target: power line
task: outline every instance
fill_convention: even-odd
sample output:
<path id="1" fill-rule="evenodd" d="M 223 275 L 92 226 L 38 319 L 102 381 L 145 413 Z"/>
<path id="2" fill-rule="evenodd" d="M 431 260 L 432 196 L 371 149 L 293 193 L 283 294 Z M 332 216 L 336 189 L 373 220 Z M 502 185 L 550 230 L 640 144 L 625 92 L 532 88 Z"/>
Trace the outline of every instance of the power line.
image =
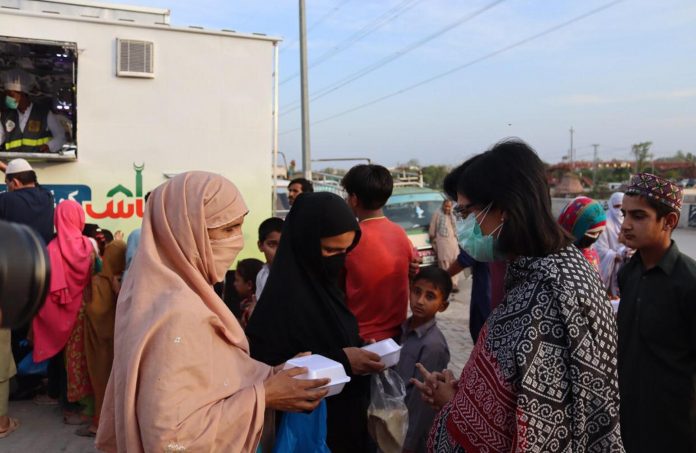
<path id="1" fill-rule="evenodd" d="M 323 63 L 334 56 L 346 50 L 355 44 L 394 20 L 412 8 L 423 0 L 403 0 L 398 4 L 370 22 L 331 49 L 321 55 L 309 65 L 310 69 Z M 281 81 L 280 86 L 294 79 L 299 76 L 299 72 L 297 72 Z"/>
<path id="2" fill-rule="evenodd" d="M 475 18 L 498 5 L 507 0 L 496 0 L 481 8 L 458 19 L 433 33 L 424 37 L 372 64 L 365 67 L 342 79 L 330 85 L 319 90 L 310 97 L 312 101 L 319 99 L 342 88 L 347 85 L 402 57 L 454 29 Z M 280 113 L 281 117 L 299 108 L 296 101 L 289 105 Z"/>
<path id="3" fill-rule="evenodd" d="M 366 102 L 338 113 L 313 122 L 312 124 L 319 124 L 343 116 L 379 103 L 455 73 L 481 62 L 552 33 L 606 10 L 624 1 L 625 0 L 615 0 L 613 1 L 549 28 L 507 46 L 501 48 L 444 72 L 435 75 L 416 83 Z M 299 130 L 299 128 L 289 130 L 279 133 L 283 135 Z"/>
<path id="4" fill-rule="evenodd" d="M 352 0 L 343 0 L 335 5 L 335 6 L 322 16 L 313 23 L 306 29 L 308 33 L 321 24 L 340 10 L 344 6 Z M 287 48 L 293 45 L 298 42 L 298 38 L 294 38 L 293 40 L 284 45 L 282 50 Z"/>
<path id="5" fill-rule="evenodd" d="M 334 8 L 329 11 L 308 27 L 307 32 L 311 31 L 319 25 L 321 24 L 340 10 L 344 6 L 352 0 L 344 0 L 336 5 Z"/>

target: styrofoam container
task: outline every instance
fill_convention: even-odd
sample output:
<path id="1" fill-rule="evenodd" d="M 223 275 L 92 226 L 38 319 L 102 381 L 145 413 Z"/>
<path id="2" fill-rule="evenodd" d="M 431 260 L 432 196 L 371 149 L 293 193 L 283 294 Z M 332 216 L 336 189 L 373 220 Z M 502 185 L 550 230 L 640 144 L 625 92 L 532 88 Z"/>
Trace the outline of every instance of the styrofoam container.
<path id="1" fill-rule="evenodd" d="M 391 339 L 387 339 L 363 347 L 362 349 L 378 354 L 387 369 L 398 364 L 400 357 L 401 346 Z"/>
<path id="2" fill-rule="evenodd" d="M 332 360 L 320 355 L 315 354 L 307 356 L 294 358 L 287 361 L 285 365 L 284 369 L 289 369 L 297 367 L 304 367 L 308 369 L 307 373 L 296 376 L 297 379 L 316 379 L 329 378 L 332 380 L 324 387 L 329 389 L 327 397 L 339 394 L 343 389 L 346 383 L 350 382 L 351 378 L 347 376 L 344 368 L 342 364 L 336 361 Z"/>

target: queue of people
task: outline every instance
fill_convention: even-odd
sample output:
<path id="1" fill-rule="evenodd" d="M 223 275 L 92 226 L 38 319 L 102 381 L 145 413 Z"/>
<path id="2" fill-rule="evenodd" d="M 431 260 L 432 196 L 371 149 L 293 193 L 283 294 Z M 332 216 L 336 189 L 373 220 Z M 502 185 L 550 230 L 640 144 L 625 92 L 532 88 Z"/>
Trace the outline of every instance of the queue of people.
<path id="1" fill-rule="evenodd" d="M 454 205 L 446 203 L 430 231 L 439 247 L 452 247 L 448 262 L 418 270 L 416 254 L 404 231 L 383 216 L 382 209 L 394 187 L 388 170 L 375 164 L 353 167 L 341 181 L 348 197 L 308 189 L 294 195 L 287 219 L 269 219 L 260 225 L 257 245 L 267 261 L 243 260 L 237 264 L 234 287 L 245 300 L 238 319 L 214 291 L 244 246 L 242 228 L 249 209 L 237 187 L 224 177 L 206 172 L 184 172 L 151 191 L 137 245 L 126 279 L 118 280 L 126 266 L 126 244 L 116 239 L 101 250 L 83 234 L 85 216 L 77 202 L 60 202 L 55 211 L 55 236 L 47 245 L 55 271 L 47 301 L 33 322 L 34 359 L 51 359 L 49 383 L 59 390 L 60 400 L 94 407 L 79 434 L 95 435 L 98 449 L 108 452 L 194 451 L 249 452 L 274 450 L 272 433 L 291 412 L 325 413 L 317 445 L 335 452 L 389 451 L 367 432 L 372 377 L 384 371 L 383 359 L 363 346 L 390 338 L 403 346 L 396 370 L 405 385 L 404 403 L 409 414 L 398 449 L 403 452 L 610 451 L 692 451 L 696 450 L 694 313 L 691 306 L 696 292 L 696 262 L 680 253 L 670 237 L 679 220 L 683 193 L 675 184 L 651 174 L 635 174 L 621 199 L 613 196 L 609 206 L 625 215 L 606 214 L 599 203 L 583 197 L 573 200 L 557 220 L 553 215 L 544 166 L 532 148 L 522 141 L 506 140 L 465 162 L 450 173 L 444 186 Z M 473 351 L 459 378 L 448 371 L 449 349 L 435 319 L 450 303 L 452 269 L 462 253 L 487 267 L 502 261 L 506 267 L 504 283 L 486 276 L 477 292 L 482 308 Z M 308 371 L 302 367 L 285 369 L 287 360 L 315 353 L 340 363 L 350 380 L 340 394 L 326 398 L 328 379 L 295 379 Z M 604 274 L 603 259 L 612 252 L 619 294 L 618 325 L 609 300 L 614 293 Z M 34 189 L 12 175 L 25 164 L 11 162 L 6 171 L 11 192 L 0 196 L 0 214 L 13 193 Z M 0 399 L 0 438 L 19 427 Z M 0 339 L 0 379 L 12 374 L 14 365 Z M 603 235 L 617 226 L 606 250 L 597 246 Z"/>

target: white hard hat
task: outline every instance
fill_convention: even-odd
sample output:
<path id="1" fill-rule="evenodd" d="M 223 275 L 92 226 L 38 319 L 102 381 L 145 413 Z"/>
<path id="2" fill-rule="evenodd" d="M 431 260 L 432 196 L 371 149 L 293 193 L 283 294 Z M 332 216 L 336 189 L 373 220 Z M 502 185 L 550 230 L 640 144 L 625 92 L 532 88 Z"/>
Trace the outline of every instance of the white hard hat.
<path id="1" fill-rule="evenodd" d="M 29 92 L 34 84 L 34 80 L 32 76 L 25 71 L 18 69 L 5 72 L 3 75 L 3 81 L 4 89 L 10 91 L 15 91 L 25 93 L 29 93 Z"/>
<path id="2" fill-rule="evenodd" d="M 33 169 L 29 163 L 25 159 L 17 158 L 10 161 L 7 166 L 5 173 L 9 175 L 29 171 L 33 171 Z"/>

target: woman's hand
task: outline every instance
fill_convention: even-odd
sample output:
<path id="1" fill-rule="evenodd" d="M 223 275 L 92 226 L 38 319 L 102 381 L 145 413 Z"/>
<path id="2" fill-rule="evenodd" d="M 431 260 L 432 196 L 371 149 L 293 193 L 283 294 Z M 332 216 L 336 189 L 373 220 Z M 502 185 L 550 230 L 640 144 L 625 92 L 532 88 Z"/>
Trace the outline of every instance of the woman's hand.
<path id="1" fill-rule="evenodd" d="M 281 371 L 269 377 L 264 382 L 266 405 L 267 408 L 289 412 L 311 411 L 316 408 L 329 391 L 326 388 L 322 389 L 318 388 L 330 383 L 330 379 L 326 378 L 322 379 L 297 379 L 294 377 L 306 373 L 308 369 L 296 367 L 288 370 Z"/>
<path id="2" fill-rule="evenodd" d="M 435 409 L 439 410 L 454 397 L 457 389 L 457 381 L 451 371 L 447 370 L 440 372 L 431 372 L 426 369 L 419 362 L 416 366 L 423 377 L 423 382 L 413 378 L 409 381 L 421 392 L 421 398 Z"/>
<path id="3" fill-rule="evenodd" d="M 384 368 L 384 364 L 381 360 L 380 356 L 372 352 L 362 349 L 354 347 L 349 347 L 343 349 L 350 363 L 353 374 L 360 375 L 370 374 L 382 371 Z"/>

